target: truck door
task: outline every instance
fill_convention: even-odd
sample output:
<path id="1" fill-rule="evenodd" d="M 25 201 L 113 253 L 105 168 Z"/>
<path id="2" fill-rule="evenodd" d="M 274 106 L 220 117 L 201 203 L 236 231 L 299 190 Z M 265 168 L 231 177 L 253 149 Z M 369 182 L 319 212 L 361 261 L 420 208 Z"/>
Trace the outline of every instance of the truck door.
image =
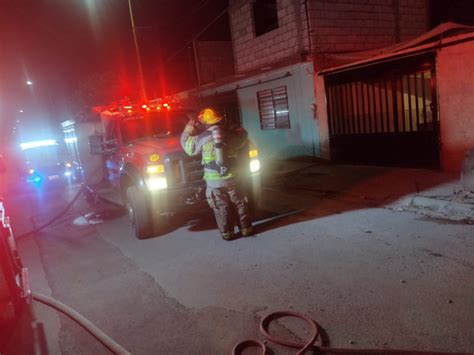
<path id="1" fill-rule="evenodd" d="M 107 173 L 107 179 L 115 186 L 119 186 L 120 166 L 121 162 L 120 147 L 118 132 L 118 124 L 116 120 L 109 120 L 105 128 L 105 132 L 104 145 Z"/>

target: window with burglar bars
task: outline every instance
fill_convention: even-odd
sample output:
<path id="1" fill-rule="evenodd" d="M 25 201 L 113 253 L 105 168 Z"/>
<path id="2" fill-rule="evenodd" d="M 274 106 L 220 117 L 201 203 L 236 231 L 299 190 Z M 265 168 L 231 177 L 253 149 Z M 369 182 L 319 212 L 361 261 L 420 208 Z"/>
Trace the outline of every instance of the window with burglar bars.
<path id="1" fill-rule="evenodd" d="M 287 90 L 286 86 L 282 86 L 276 88 L 257 92 L 261 130 L 282 129 L 286 129 L 290 128 L 290 122 Z"/>
<path id="2" fill-rule="evenodd" d="M 436 127 L 437 118 L 433 116 L 432 71 L 428 69 L 391 77 L 339 83 L 328 87 L 328 98 L 330 110 L 330 132 L 331 136 L 373 134 L 409 133 L 433 131 Z"/>

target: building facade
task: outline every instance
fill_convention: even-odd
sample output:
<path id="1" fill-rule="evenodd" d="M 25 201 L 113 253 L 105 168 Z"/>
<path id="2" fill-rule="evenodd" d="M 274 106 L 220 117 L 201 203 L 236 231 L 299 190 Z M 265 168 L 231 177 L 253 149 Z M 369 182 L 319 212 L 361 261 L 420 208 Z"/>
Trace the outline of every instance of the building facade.
<path id="1" fill-rule="evenodd" d="M 375 54 L 381 49 L 414 38 L 429 30 L 429 11 L 428 0 L 230 0 L 228 11 L 234 69 L 233 74 L 223 78 L 218 78 L 202 84 L 197 91 L 201 104 L 211 104 L 217 107 L 225 96 L 224 111 L 238 112 L 241 124 L 249 133 L 251 139 L 258 145 L 264 159 L 283 159 L 299 157 L 314 157 L 331 158 L 327 135 L 321 134 L 329 124 L 321 118 L 319 105 L 325 100 L 325 87 L 317 81 L 317 72 L 332 66 L 346 63 Z M 205 67 L 204 63 L 197 66 Z"/>
<path id="2" fill-rule="evenodd" d="M 343 63 L 351 60 L 362 52 L 377 50 L 416 37 L 428 29 L 428 8 L 426 0 L 261 0 L 234 0 L 230 2 L 229 15 L 236 75 L 247 75 L 246 82 L 240 82 L 233 88 L 237 93 L 242 123 L 267 159 L 282 159 L 307 156 L 328 158 L 321 140 L 320 127 L 321 123 L 317 113 L 316 96 L 325 94 L 316 87 L 315 73 L 335 63 Z M 287 100 L 281 98 L 277 93 L 285 93 Z"/>

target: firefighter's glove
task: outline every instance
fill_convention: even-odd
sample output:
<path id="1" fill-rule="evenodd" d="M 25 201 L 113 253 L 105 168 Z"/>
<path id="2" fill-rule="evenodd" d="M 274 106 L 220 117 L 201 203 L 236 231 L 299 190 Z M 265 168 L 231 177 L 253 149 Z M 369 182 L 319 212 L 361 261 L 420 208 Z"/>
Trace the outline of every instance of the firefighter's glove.
<path id="1" fill-rule="evenodd" d="M 191 119 L 187 124 L 185 128 L 185 132 L 192 134 L 196 131 L 197 124 L 197 120 L 195 119 Z"/>

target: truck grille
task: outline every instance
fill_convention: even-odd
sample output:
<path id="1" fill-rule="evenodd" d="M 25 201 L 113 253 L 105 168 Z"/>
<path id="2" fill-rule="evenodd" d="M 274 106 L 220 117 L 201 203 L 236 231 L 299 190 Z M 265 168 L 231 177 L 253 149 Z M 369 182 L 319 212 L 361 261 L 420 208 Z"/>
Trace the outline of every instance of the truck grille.
<path id="1" fill-rule="evenodd" d="M 198 187 L 204 185 L 203 174 L 203 168 L 200 157 L 192 156 L 188 156 L 183 152 L 175 152 L 177 153 L 172 153 L 165 156 L 165 169 L 168 182 L 168 186 L 176 188 L 189 188 Z"/>

